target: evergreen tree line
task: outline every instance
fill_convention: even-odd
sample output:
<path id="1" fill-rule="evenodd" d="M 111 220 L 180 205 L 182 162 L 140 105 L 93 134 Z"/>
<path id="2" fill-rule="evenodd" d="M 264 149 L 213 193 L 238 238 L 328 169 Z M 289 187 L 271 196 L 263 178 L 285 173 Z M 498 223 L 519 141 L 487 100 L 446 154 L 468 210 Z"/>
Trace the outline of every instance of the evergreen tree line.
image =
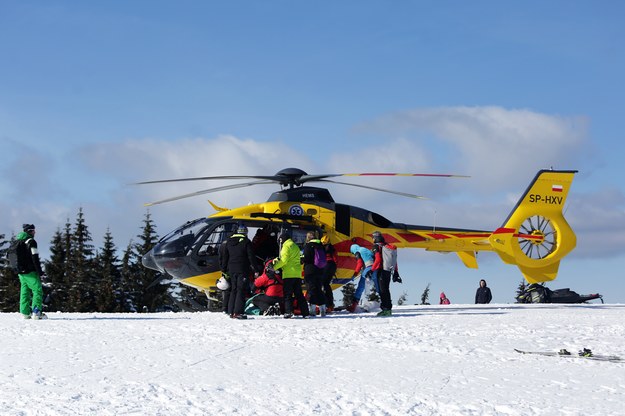
<path id="1" fill-rule="evenodd" d="M 57 229 L 50 241 L 50 258 L 41 261 L 45 274 L 42 281 L 44 288 L 44 309 L 51 312 L 57 311 L 68 312 L 133 312 L 171 310 L 176 308 L 175 301 L 170 295 L 171 280 L 156 271 L 145 268 L 141 263 L 142 255 L 150 250 L 159 239 L 149 212 L 145 214 L 140 234 L 136 236 L 136 243 L 132 239 L 122 252 L 120 260 L 113 237 L 108 229 L 104 236 L 101 248 L 96 249 L 92 243 L 91 234 L 85 220 L 82 208 L 80 208 L 73 226 L 68 220 L 62 229 Z M 16 272 L 6 267 L 0 269 L 0 312 L 14 312 L 19 310 L 19 299 L 20 283 Z M 10 241 L 4 234 L 0 234 L 0 250 L 3 258 Z M 38 241 L 41 253 L 42 241 Z"/>

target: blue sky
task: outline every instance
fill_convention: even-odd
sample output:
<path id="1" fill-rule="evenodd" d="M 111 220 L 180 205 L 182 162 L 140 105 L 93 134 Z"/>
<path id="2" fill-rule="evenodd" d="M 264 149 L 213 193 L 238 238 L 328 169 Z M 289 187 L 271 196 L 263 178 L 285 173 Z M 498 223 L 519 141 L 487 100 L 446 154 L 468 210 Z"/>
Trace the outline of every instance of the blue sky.
<path id="1" fill-rule="evenodd" d="M 397 222 L 495 230 L 501 224 L 539 168 L 579 169 L 565 213 L 578 237 L 578 248 L 562 263 L 560 275 L 550 287 L 569 287 L 581 293 L 601 292 L 609 302 L 625 302 L 625 287 L 620 276 L 625 265 L 625 201 L 622 130 L 625 62 L 623 49 L 625 6 L 620 2 L 460 2 L 354 1 L 331 2 L 245 1 L 121 1 L 99 2 L 0 1 L 0 233 L 12 234 L 25 222 L 36 223 L 43 243 L 82 207 L 97 246 L 108 227 L 120 248 L 139 233 L 145 202 L 202 189 L 203 185 L 135 187 L 126 184 L 142 180 L 227 174 L 271 174 L 294 165 L 311 173 L 384 171 L 470 174 L 470 180 L 440 181 L 401 178 L 372 180 L 366 184 L 426 195 L 429 201 L 415 201 L 341 188 L 330 188 L 336 200 L 374 210 Z M 429 281 L 435 300 L 442 289 L 453 302 L 470 302 L 480 277 L 488 280 L 497 302 L 510 302 L 522 275 L 513 267 L 503 265 L 495 255 L 480 256 L 480 270 L 466 270 L 455 256 L 403 250 L 405 285 L 393 287 L 395 300 L 404 289 L 415 303 Z M 182 222 L 213 212 L 203 197 L 150 209 L 161 236 Z M 275 188 L 264 186 L 210 196 L 213 203 L 230 207 L 264 200 Z"/>

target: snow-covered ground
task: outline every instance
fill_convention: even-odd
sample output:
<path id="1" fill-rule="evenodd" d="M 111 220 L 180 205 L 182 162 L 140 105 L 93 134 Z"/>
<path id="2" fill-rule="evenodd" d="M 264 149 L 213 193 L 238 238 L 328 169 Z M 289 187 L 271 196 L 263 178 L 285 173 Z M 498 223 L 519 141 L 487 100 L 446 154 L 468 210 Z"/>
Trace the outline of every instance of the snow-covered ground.
<path id="1" fill-rule="evenodd" d="M 373 313 L 355 314 L 339 313 L 325 318 L 284 320 L 280 317 L 259 317 L 241 322 L 216 313 L 113 314 L 50 313 L 48 321 L 23 320 L 18 313 L 0 314 L 0 415 L 96 414 L 101 415 L 290 415 L 326 414 L 333 415 L 608 415 L 625 414 L 625 363 L 590 361 L 579 358 L 548 357 L 517 354 L 513 348 L 554 351 L 565 348 L 575 352 L 586 346 L 596 353 L 625 356 L 625 305 L 488 305 L 408 306 L 396 307 L 392 318 L 376 318 Z"/>

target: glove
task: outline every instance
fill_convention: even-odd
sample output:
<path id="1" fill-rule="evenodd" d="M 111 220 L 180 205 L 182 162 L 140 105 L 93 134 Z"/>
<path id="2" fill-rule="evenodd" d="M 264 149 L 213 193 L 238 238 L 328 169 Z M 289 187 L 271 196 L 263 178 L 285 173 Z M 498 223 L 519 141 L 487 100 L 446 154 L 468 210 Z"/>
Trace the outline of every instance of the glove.
<path id="1" fill-rule="evenodd" d="M 230 277 L 228 273 L 222 272 L 221 276 L 225 279 L 229 281 Z"/>
<path id="2" fill-rule="evenodd" d="M 393 283 L 394 282 L 403 283 L 402 279 L 401 278 L 397 272 L 395 272 L 392 278 Z"/>

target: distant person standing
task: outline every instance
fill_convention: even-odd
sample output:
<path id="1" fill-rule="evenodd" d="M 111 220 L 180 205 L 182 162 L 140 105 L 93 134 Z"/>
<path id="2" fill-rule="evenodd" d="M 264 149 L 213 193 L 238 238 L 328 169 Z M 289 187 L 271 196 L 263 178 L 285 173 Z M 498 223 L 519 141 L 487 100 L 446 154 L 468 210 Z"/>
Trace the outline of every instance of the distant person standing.
<path id="1" fill-rule="evenodd" d="M 476 292 L 475 299 L 475 303 L 478 304 L 488 304 L 492 301 L 492 296 L 490 288 L 488 288 L 485 280 L 481 278 L 480 283 L 480 285 L 477 290 Z"/>
<path id="2" fill-rule="evenodd" d="M 43 304 L 43 290 L 41 282 L 41 277 L 44 273 L 41 267 L 37 243 L 34 238 L 35 232 L 35 226 L 32 224 L 23 224 L 23 231 L 15 237 L 18 242 L 17 257 L 18 274 L 21 286 L 20 295 L 20 311 L 25 319 L 45 319 L 48 317 L 42 312 Z"/>
<path id="3" fill-rule="evenodd" d="M 441 291 L 439 304 L 443 305 L 447 305 L 451 304 L 450 300 L 447 298 L 445 293 Z"/>

